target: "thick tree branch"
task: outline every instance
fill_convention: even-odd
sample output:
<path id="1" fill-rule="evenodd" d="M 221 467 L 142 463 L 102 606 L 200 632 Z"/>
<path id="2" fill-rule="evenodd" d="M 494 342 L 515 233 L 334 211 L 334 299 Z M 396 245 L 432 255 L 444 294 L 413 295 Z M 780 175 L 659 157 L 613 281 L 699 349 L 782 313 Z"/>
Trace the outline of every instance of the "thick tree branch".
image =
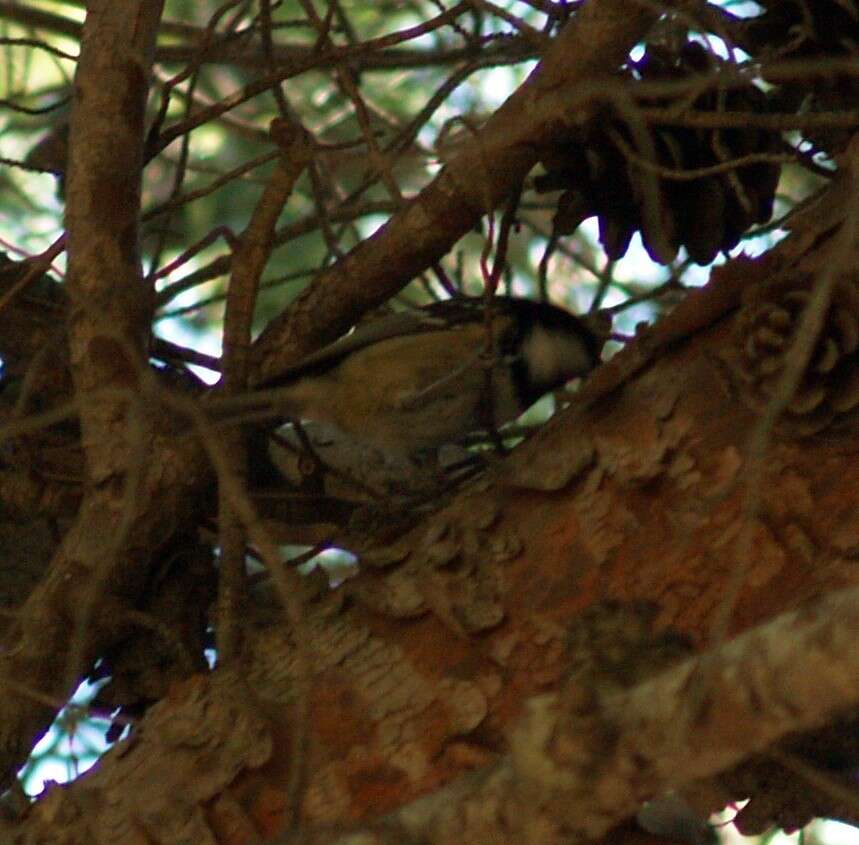
<path id="1" fill-rule="evenodd" d="M 435 845 L 491 841 L 536 845 L 597 839 L 636 812 L 642 802 L 726 771 L 791 734 L 817 729 L 859 702 L 859 655 L 853 636 L 859 624 L 859 590 L 854 588 L 828 596 L 753 629 L 705 657 L 709 668 L 705 710 L 689 711 L 689 691 L 695 686 L 702 657 L 686 660 L 627 689 L 609 687 L 600 692 L 572 681 L 559 692 L 531 698 L 511 734 L 509 752 L 481 769 L 403 807 L 362 831 L 368 842 L 426 842 Z M 42 841 L 39 834 L 51 832 L 61 805 L 65 819 L 86 811 L 74 842 L 107 842 L 99 832 L 122 829 L 144 819 L 174 816 L 191 819 L 196 838 L 227 836 L 228 785 L 234 774 L 278 761 L 276 726 L 243 702 L 243 686 L 222 669 L 207 683 L 201 679 L 153 709 L 140 726 L 136 742 L 108 753 L 100 770 L 40 804 L 18 831 L 22 841 Z M 310 827 L 276 842 L 339 842 L 324 825 L 319 832 Z M 168 845 L 182 840 L 161 827 L 159 841 Z M 242 817 L 248 833 L 258 834 L 251 816 Z M 201 769 L 201 754 L 219 762 Z M 207 777 L 187 779 L 190 771 L 205 772 Z M 233 823 L 244 815 L 232 804 Z M 204 805 L 215 808 L 208 813 L 194 812 Z"/>
<path id="2" fill-rule="evenodd" d="M 620 822 L 634 815 L 643 802 L 727 771 L 792 734 L 815 730 L 859 704 L 859 654 L 854 641 L 859 619 L 859 589 L 853 588 L 827 596 L 750 631 L 713 653 L 687 660 L 627 690 L 610 691 L 598 701 L 591 700 L 573 683 L 563 691 L 529 700 L 525 715 L 512 734 L 511 754 L 483 770 L 398 810 L 378 826 L 367 842 L 412 841 L 443 845 L 456 842 L 493 841 L 535 844 L 599 839 Z M 709 665 L 706 707 L 698 713 L 689 710 L 689 692 L 697 684 L 702 659 Z M 310 831 L 303 831 L 301 842 L 347 843 L 351 838 L 332 839 L 330 832 L 315 839 Z"/>
<path id="3" fill-rule="evenodd" d="M 537 162 L 539 144 L 558 132 L 569 109 L 569 93 L 618 68 L 634 43 L 644 35 L 653 16 L 640 5 L 613 0 L 594 0 L 586 3 L 554 43 L 530 77 L 486 123 L 432 183 L 372 237 L 361 244 L 330 269 L 323 271 L 287 311 L 269 325 L 256 343 L 260 370 L 266 376 L 304 356 L 315 345 L 330 340 L 346 330 L 360 314 L 386 300 L 447 252 L 458 239 L 503 200 Z M 578 103 L 582 120 L 587 111 L 585 95 Z"/>
<path id="4" fill-rule="evenodd" d="M 55 696 L 59 707 L 99 647 L 122 626 L 122 603 L 139 588 L 146 573 L 141 565 L 164 535 L 150 512 L 154 498 L 162 508 L 163 484 L 173 484 L 173 496 L 184 490 L 184 483 L 143 460 L 144 450 L 152 446 L 156 433 L 144 410 L 133 402 L 139 373 L 145 365 L 151 299 L 141 281 L 137 245 L 144 108 L 162 0 L 143 0 L 119 5 L 109 0 L 89 2 L 82 49 L 75 82 L 67 214 L 69 267 L 69 343 L 71 368 L 78 400 L 90 487 L 76 519 L 43 580 L 21 608 L 18 625 L 0 663 L 0 678 L 23 679 L 35 692 Z M 12 693 L 0 701 L 0 772 L 8 778 L 50 716 L 50 711 Z"/>
<path id="5" fill-rule="evenodd" d="M 163 4 L 157 0 L 142 1 L 121 11 L 111 2 L 90 4 L 85 27 L 84 46 L 75 79 L 75 97 L 71 125 L 67 212 L 69 271 L 69 337 L 73 376 L 82 407 L 83 446 L 88 456 L 90 477 L 97 485 L 126 470 L 131 448 L 126 420 L 127 398 L 118 394 L 137 383 L 137 371 L 145 366 L 151 308 L 151 292 L 146 290 L 141 277 L 138 239 L 144 115 L 155 36 Z M 118 396 L 90 401 L 89 393 L 115 387 Z"/>
<path id="6" fill-rule="evenodd" d="M 135 727 L 135 737 L 110 753 L 92 774 L 42 797 L 16 831 L 23 842 L 51 840 L 62 821 L 80 842 L 253 842 L 294 833 L 304 842 L 326 842 L 350 827 L 369 841 L 553 843 L 597 838 L 636 810 L 640 801 L 726 770 L 762 751 L 813 770 L 831 761 L 771 745 L 789 732 L 817 729 L 857 701 L 852 633 L 859 621 L 857 593 L 827 595 L 857 581 L 856 431 L 859 426 L 859 306 L 852 267 L 853 179 L 835 179 L 823 205 L 764 258 L 735 260 L 588 379 L 569 409 L 429 513 L 394 514 L 382 497 L 353 515 L 348 547 L 360 555 L 360 573 L 333 590 L 327 580 L 285 575 L 278 550 L 241 481 L 241 445 L 220 433 L 193 398 L 160 389 L 147 364 L 153 293 L 141 284 L 137 252 L 143 101 L 160 0 L 114 9 L 115 0 L 91 0 L 77 84 L 70 176 L 69 350 L 76 394 L 63 408 L 4 427 L 6 438 L 79 409 L 88 476 L 78 517 L 0 648 L 0 763 L 11 770 L 95 655 L 112 660 L 119 635 L 140 624 L 171 642 L 171 631 L 141 609 L 163 547 L 180 522 L 209 537 L 210 522 L 189 511 L 206 475 L 198 444 L 202 441 L 220 478 L 223 573 L 218 646 L 231 664 L 171 688 Z M 526 83 L 409 206 L 317 281 L 262 338 L 255 373 L 247 356 L 254 297 L 275 236 L 275 223 L 299 169 L 276 171 L 236 254 L 225 324 L 224 380 L 229 391 L 294 359 L 400 288 L 515 190 L 545 144 L 610 101 L 636 138 L 653 143 L 628 90 L 608 79 L 660 4 L 589 0 Z M 834 285 L 808 341 L 831 341 L 828 367 L 801 368 L 816 404 L 791 402 L 777 428 L 754 395 L 758 305 L 789 327 L 797 299 L 814 303 L 825 270 Z M 272 585 L 255 578 L 253 600 L 243 604 L 246 537 L 264 558 Z M 785 422 L 820 408 L 818 435 L 801 439 Z M 155 416 L 164 407 L 192 421 L 197 439 L 182 439 L 180 428 Z M 738 782 L 723 779 L 694 796 L 708 807 Z M 282 68 L 213 108 L 223 111 L 288 69 Z M 200 658 L 205 597 L 199 603 L 193 652 Z M 203 548 L 195 572 L 207 584 L 211 561 Z M 10 477 L 9 500 L 32 494 Z M 173 132 L 184 132 L 208 116 L 200 112 Z M 797 343 L 769 327 L 776 346 Z M 765 427 L 766 449 L 749 439 Z M 372 121 L 360 119 L 372 147 Z"/>
<path id="7" fill-rule="evenodd" d="M 612 379 L 518 451 L 498 481 L 480 480 L 440 514 L 401 538 L 364 549 L 362 574 L 332 594 L 326 584 L 306 605 L 303 641 L 314 645 L 302 838 L 312 842 L 314 826 L 387 816 L 401 833 L 426 834 L 436 843 L 471 841 L 533 841 L 534 830 L 597 837 L 648 797 L 734 766 L 789 732 L 816 728 L 856 701 L 855 595 L 824 596 L 856 578 L 855 414 L 838 434 L 808 442 L 779 438 L 766 465 L 761 506 L 751 524 L 744 506 L 748 435 L 757 424 L 754 413 L 732 401 L 719 360 L 735 343 L 730 314 L 743 281 L 748 289 L 785 271 L 828 264 L 849 178 L 830 190 L 819 210 L 764 259 L 734 261 L 698 296 L 687 300 L 654 336 L 634 340 Z M 200 709 L 201 684 L 158 706 L 140 733 L 146 739 L 67 791 L 71 801 L 110 807 L 113 823 L 168 811 L 217 828 L 229 811 L 253 832 L 284 831 L 292 722 L 299 673 L 296 638 L 278 626 L 250 626 L 245 677 L 255 696 L 245 696 L 246 718 L 259 719 L 253 700 L 265 700 L 267 726 L 253 748 L 238 747 L 225 719 L 222 734 L 201 746 L 229 756 L 231 791 L 215 778 L 177 800 L 176 781 L 160 782 L 148 793 L 127 791 L 129 771 L 188 771 L 197 722 L 183 714 Z M 658 629 L 682 634 L 704 651 L 711 619 L 735 570 L 738 538 L 748 529 L 754 536 L 745 590 L 732 618 L 733 632 L 755 630 L 707 657 L 656 676 L 676 650 L 645 660 L 651 641 L 622 655 L 598 683 L 573 671 L 584 659 L 574 634 L 582 608 L 653 606 Z M 167 750 L 156 725 L 189 724 L 193 734 L 185 739 L 171 732 Z M 217 712 L 237 706 L 231 697 L 206 706 Z M 221 808 L 210 816 L 193 811 L 201 805 Z M 437 790 L 444 782 L 450 791 L 409 804 Z"/>
<path id="8" fill-rule="evenodd" d="M 405 536 L 364 550 L 362 574 L 335 593 L 307 582 L 306 619 L 300 635 L 315 648 L 301 836 L 311 842 L 315 826 L 378 819 L 450 783 L 450 790 L 390 817 L 397 831 L 430 835 L 436 843 L 474 841 L 487 830 L 491 841 L 534 841 L 534 830 L 596 837 L 659 791 L 729 768 L 791 731 L 815 728 L 855 701 L 854 594 L 795 609 L 856 578 L 855 414 L 829 437 L 808 441 L 779 438 L 765 470 L 761 508 L 749 526 L 742 472 L 756 415 L 732 400 L 719 359 L 735 342 L 730 314 L 743 279 L 748 289 L 784 272 L 828 264 L 849 178 L 822 199 L 825 214 L 816 211 L 767 257 L 730 263 L 704 292 L 680 306 L 661 332 L 633 341 L 613 379 L 515 453 L 507 474 L 475 484 L 446 509 Z M 276 625 L 249 625 L 248 661 L 242 671 L 254 695 L 200 682 L 152 709 L 134 745 L 107 758 L 98 774 L 80 780 L 31 817 L 29 824 L 51 823 L 61 802 L 75 814 L 85 808 L 94 830 L 115 830 L 143 818 L 191 818 L 198 838 L 214 827 L 222 837 L 235 818 L 254 836 L 285 830 L 288 774 L 294 758 L 292 710 L 300 677 L 296 637 Z M 757 626 L 754 632 L 708 657 L 703 672 L 693 678 L 694 661 L 650 678 L 660 667 L 626 650 L 602 687 L 572 673 L 583 657 L 573 636 L 582 608 L 650 603 L 658 624 L 706 647 L 705 633 L 736 567 L 737 539 L 747 528 L 755 533 L 745 590 L 732 619 L 734 632 Z M 191 770 L 212 773 L 190 792 L 179 788 Z M 254 725 L 252 742 L 236 741 L 235 727 Z M 769 627 L 760 621 L 789 611 Z M 129 782 L 152 785 L 130 791 Z"/>

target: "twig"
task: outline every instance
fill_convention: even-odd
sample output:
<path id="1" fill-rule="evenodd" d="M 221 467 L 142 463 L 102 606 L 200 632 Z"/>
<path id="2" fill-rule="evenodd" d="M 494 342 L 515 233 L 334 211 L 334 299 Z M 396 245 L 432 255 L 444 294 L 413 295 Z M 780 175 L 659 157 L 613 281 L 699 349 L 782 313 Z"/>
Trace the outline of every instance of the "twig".
<path id="1" fill-rule="evenodd" d="M 223 334 L 223 388 L 229 394 L 246 388 L 251 329 L 260 277 L 271 251 L 276 223 L 299 177 L 312 158 L 312 143 L 301 127 L 288 128 L 282 120 L 272 123 L 272 133 L 282 150 L 282 156 L 255 209 L 245 232 L 240 236 L 227 295 Z M 217 640 L 219 659 L 227 665 L 237 657 L 239 636 L 236 626 L 238 606 L 244 594 L 245 559 L 245 537 L 242 525 L 227 492 L 219 487 L 219 517 L 221 554 L 217 617 Z M 246 451 L 240 430 L 232 430 L 225 434 L 233 474 L 241 484 L 245 473 Z"/>
<path id="2" fill-rule="evenodd" d="M 469 7 L 468 2 L 459 2 L 450 9 L 429 21 L 385 36 L 365 41 L 358 47 L 339 47 L 310 54 L 286 66 L 282 65 L 276 70 L 263 76 L 234 94 L 199 112 L 189 119 L 179 123 L 161 133 L 157 145 L 149 152 L 153 157 L 180 136 L 255 97 L 275 84 L 319 67 L 376 52 L 381 49 L 411 40 L 446 25 L 452 20 L 464 13 Z"/>
<path id="3" fill-rule="evenodd" d="M 859 124 L 859 110 L 845 110 L 834 112 L 819 112 L 799 114 L 787 113 L 718 112 L 689 110 L 679 113 L 670 108 L 642 107 L 637 110 L 641 119 L 647 123 L 711 129 L 726 128 L 756 128 L 779 132 L 795 129 L 856 128 Z"/>
<path id="4" fill-rule="evenodd" d="M 44 252 L 27 262 L 29 264 L 28 268 L 12 286 L 0 296 L 0 313 L 7 308 L 14 298 L 24 290 L 30 284 L 50 268 L 52 262 L 66 247 L 67 236 L 63 234 Z"/>

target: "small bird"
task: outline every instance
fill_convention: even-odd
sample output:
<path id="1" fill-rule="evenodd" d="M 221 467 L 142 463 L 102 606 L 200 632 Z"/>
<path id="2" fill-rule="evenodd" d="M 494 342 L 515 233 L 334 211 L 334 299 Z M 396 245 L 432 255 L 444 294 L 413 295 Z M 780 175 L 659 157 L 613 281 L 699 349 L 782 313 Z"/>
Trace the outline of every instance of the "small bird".
<path id="1" fill-rule="evenodd" d="M 444 444 L 456 443 L 474 430 L 492 430 L 518 417 L 544 394 L 595 368 L 606 336 L 583 319 L 551 304 L 522 298 L 498 296 L 488 301 L 483 298 L 454 298 L 368 322 L 284 372 L 257 386 L 270 389 L 269 400 L 284 417 L 296 417 L 330 424 L 351 437 L 397 456 L 409 457 Z"/>

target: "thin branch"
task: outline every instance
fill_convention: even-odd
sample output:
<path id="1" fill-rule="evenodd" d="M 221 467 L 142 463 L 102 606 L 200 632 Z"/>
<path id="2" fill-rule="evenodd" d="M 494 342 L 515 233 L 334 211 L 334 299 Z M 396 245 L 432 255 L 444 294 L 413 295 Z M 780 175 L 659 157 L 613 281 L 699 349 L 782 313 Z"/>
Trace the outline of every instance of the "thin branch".
<path id="1" fill-rule="evenodd" d="M 229 393 L 242 391 L 246 386 L 252 322 L 260 277 L 271 252 L 276 222 L 299 177 L 312 158 L 313 147 L 311 140 L 300 126 L 291 128 L 279 120 L 272 125 L 272 132 L 282 148 L 282 156 L 257 204 L 247 228 L 238 241 L 232 275 L 228 289 L 224 321 L 222 369 L 224 389 Z M 236 628 L 238 610 L 244 591 L 245 553 L 245 535 L 229 494 L 221 489 L 219 497 L 219 515 L 221 558 L 217 626 L 219 659 L 227 663 L 237 659 L 239 634 Z M 240 431 L 228 432 L 228 453 L 233 475 L 241 482 L 245 472 L 245 450 Z"/>
<path id="2" fill-rule="evenodd" d="M 183 134 L 227 112 L 268 89 L 273 85 L 320 67 L 346 61 L 413 39 L 446 25 L 467 10 L 468 2 L 460 2 L 446 12 L 424 23 L 398 31 L 389 35 L 365 41 L 358 47 L 339 47 L 309 54 L 302 60 L 297 60 L 272 72 L 264 74 L 256 81 L 208 108 L 200 111 L 191 119 L 178 123 L 163 132 L 149 153 L 154 156 Z"/>

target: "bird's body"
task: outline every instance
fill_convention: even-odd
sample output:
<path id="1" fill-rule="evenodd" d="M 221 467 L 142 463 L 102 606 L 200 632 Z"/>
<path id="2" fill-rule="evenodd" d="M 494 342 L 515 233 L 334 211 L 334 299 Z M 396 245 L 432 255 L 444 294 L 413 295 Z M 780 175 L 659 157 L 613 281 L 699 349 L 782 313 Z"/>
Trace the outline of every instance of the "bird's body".
<path id="1" fill-rule="evenodd" d="M 471 431 L 496 427 L 515 419 L 544 393 L 588 372 L 597 364 L 602 340 L 578 318 L 550 304 L 509 297 L 495 297 L 491 304 L 491 333 L 487 327 L 485 299 L 447 300 L 370 323 L 314 354 L 294 368 L 265 383 L 264 387 L 277 387 L 277 406 L 284 414 L 332 424 L 350 436 L 388 452 L 405 455 L 459 440 Z"/>

